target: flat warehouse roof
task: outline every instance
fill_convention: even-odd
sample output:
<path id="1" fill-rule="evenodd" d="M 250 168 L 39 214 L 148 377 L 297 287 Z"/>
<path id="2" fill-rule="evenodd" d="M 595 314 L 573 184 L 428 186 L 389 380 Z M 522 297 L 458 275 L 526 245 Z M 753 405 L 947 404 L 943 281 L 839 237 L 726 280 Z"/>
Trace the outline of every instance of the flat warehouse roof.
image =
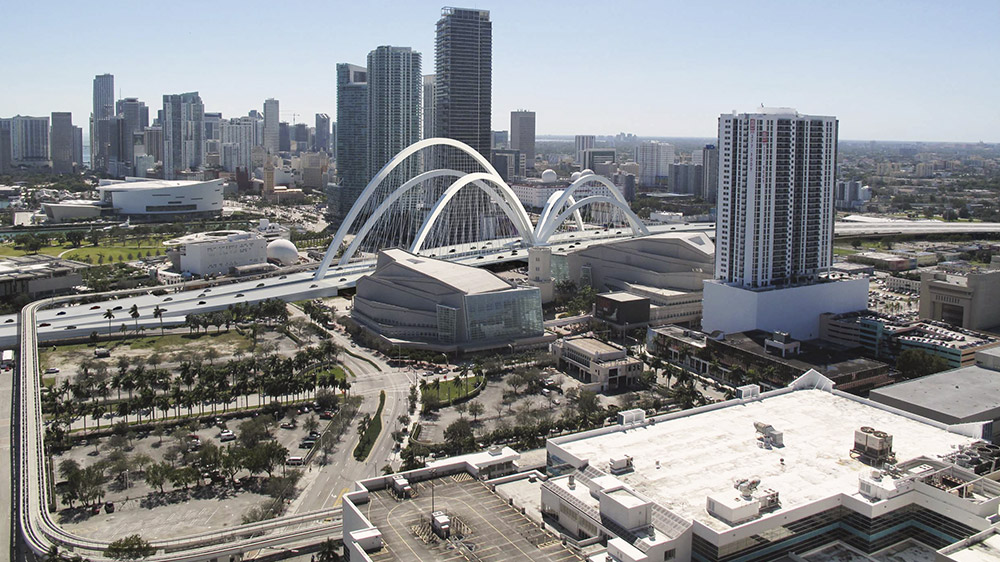
<path id="1" fill-rule="evenodd" d="M 880 408 L 868 402 L 820 390 L 797 390 L 694 414 L 578 440 L 567 438 L 553 442 L 571 455 L 586 460 L 598 470 L 608 471 L 609 459 L 630 455 L 635 470 L 617 475 L 618 479 L 689 522 L 696 520 L 719 532 L 732 528 L 706 512 L 707 496 L 738 494 L 733 485 L 740 479 L 760 478 L 762 487 L 778 491 L 781 512 L 838 494 L 858 494 L 859 476 L 872 472 L 871 467 L 852 457 L 855 430 L 866 425 L 893 435 L 893 449 L 900 462 L 920 456 L 946 455 L 956 446 L 970 443 L 974 440 Z M 754 421 L 769 424 L 783 434 L 784 447 L 761 448 Z"/>
<path id="2" fill-rule="evenodd" d="M 884 387 L 871 391 L 870 398 L 876 401 L 911 411 L 912 406 L 920 409 L 919 414 L 946 423 L 962 423 L 974 421 L 987 421 L 1000 417 L 1000 372 L 995 371 L 976 366 L 970 366 L 942 372 L 917 379 Z"/>

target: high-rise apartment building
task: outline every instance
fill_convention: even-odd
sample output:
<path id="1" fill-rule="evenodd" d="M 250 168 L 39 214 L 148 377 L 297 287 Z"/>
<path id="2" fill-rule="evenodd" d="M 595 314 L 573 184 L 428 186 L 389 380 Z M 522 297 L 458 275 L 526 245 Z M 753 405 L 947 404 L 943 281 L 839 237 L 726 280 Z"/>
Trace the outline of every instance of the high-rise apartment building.
<path id="1" fill-rule="evenodd" d="M 468 9 L 447 7 L 442 9 L 441 16 L 436 25 L 435 59 L 436 75 L 435 136 L 455 139 L 469 145 L 489 160 L 491 144 L 491 115 L 492 27 L 488 10 Z M 438 167 L 472 171 L 479 169 L 470 160 L 454 150 L 443 149 L 438 151 Z"/>
<path id="2" fill-rule="evenodd" d="M 777 286 L 811 280 L 831 265 L 834 215 L 833 199 L 838 129 L 836 117 L 802 115 L 789 108 L 772 108 L 759 113 L 723 115 L 719 119 L 720 183 L 716 246 L 716 274 L 718 279 L 749 288 Z"/>
<path id="3" fill-rule="evenodd" d="M 699 164 L 671 164 L 669 167 L 669 184 L 670 192 L 675 194 L 698 195 L 702 189 L 703 177 L 703 166 Z"/>
<path id="4" fill-rule="evenodd" d="M 820 316 L 825 313 L 838 314 L 866 309 L 868 301 L 868 278 L 821 279 L 832 263 L 834 212 L 834 185 L 836 169 L 838 122 L 835 117 L 802 115 L 789 108 L 761 108 L 758 113 L 722 115 L 719 120 L 719 183 L 716 228 L 715 279 L 704 282 L 702 328 L 707 332 L 733 333 L 757 330 L 785 332 L 797 340 L 816 339 L 820 334 Z"/>
<path id="5" fill-rule="evenodd" d="M 235 172 L 237 168 L 245 171 L 251 167 L 251 154 L 254 147 L 259 145 L 257 133 L 257 119 L 248 116 L 221 121 L 219 130 L 220 134 L 220 165 L 228 172 Z"/>
<path id="6" fill-rule="evenodd" d="M 708 202 L 716 202 L 718 194 L 719 182 L 719 153 L 718 148 L 714 145 L 709 144 L 699 151 L 700 159 L 703 166 L 702 184 L 700 194 L 701 198 Z"/>
<path id="7" fill-rule="evenodd" d="M 575 143 L 576 157 L 575 162 L 582 165 L 584 160 L 584 154 L 586 150 L 595 148 L 596 137 L 593 135 L 575 135 Z"/>
<path id="8" fill-rule="evenodd" d="M 380 46 L 369 53 L 367 75 L 369 99 L 368 108 L 368 170 L 365 183 L 379 171 L 389 160 L 408 146 L 420 140 L 421 115 L 420 106 L 422 91 L 421 54 L 407 47 Z M 397 168 L 405 179 L 419 174 L 419 162 L 417 158 L 409 158 Z"/>
<path id="9" fill-rule="evenodd" d="M 280 135 L 279 128 L 280 117 L 279 116 L 279 101 L 273 98 L 265 99 L 264 106 L 264 131 L 263 146 L 270 154 L 277 154 L 279 150 Z"/>
<path id="10" fill-rule="evenodd" d="M 675 151 L 673 145 L 656 141 L 647 141 L 639 144 L 635 151 L 635 158 L 639 168 L 638 180 L 640 186 L 653 186 L 663 182 L 669 175 L 669 168 L 675 159 Z"/>
<path id="11" fill-rule="evenodd" d="M 519 150 L 524 157 L 526 170 L 530 170 L 534 168 L 535 153 L 535 123 L 536 119 L 535 112 L 525 110 L 511 111 L 510 136 L 510 148 L 514 150 Z"/>
<path id="12" fill-rule="evenodd" d="M 15 166 L 38 167 L 45 167 L 50 165 L 49 117 L 41 117 L 23 116 L 19 115 L 9 119 L 9 124 L 11 143 L 11 163 Z"/>
<path id="13" fill-rule="evenodd" d="M 180 172 L 187 170 L 196 170 L 204 164 L 204 106 L 198 92 L 190 92 L 163 96 L 163 171 L 165 180 L 176 179 Z"/>
<path id="14" fill-rule="evenodd" d="M 9 119 L 0 119 L 0 172 L 4 172 L 10 169 L 12 165 L 12 121 Z"/>
<path id="15" fill-rule="evenodd" d="M 423 125 L 422 138 L 433 138 L 435 133 L 434 127 L 435 119 L 436 95 L 436 75 L 430 74 L 422 77 L 422 88 L 423 92 L 422 97 Z"/>
<path id="16" fill-rule="evenodd" d="M 75 134 L 71 112 L 51 112 L 50 153 L 52 164 L 52 168 L 55 173 L 71 173 L 74 168 L 74 146 Z"/>
<path id="17" fill-rule="evenodd" d="M 314 135 L 313 152 L 319 152 L 330 153 L 330 140 L 331 124 L 329 115 L 324 113 L 315 114 L 315 124 Z"/>
<path id="18" fill-rule="evenodd" d="M 367 172 L 369 102 L 367 68 L 352 64 L 342 63 L 337 65 L 337 123 L 336 158 L 338 186 L 331 191 L 329 199 L 329 212 L 335 223 L 343 219 L 368 181 Z"/>

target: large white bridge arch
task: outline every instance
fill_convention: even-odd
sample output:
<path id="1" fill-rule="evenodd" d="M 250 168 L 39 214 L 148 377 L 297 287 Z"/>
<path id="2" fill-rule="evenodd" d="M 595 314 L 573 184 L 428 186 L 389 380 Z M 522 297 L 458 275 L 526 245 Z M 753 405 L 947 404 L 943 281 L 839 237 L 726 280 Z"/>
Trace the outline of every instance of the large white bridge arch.
<path id="1" fill-rule="evenodd" d="M 315 275 L 315 280 L 325 277 L 331 264 L 358 217 L 380 186 L 401 163 L 421 150 L 436 146 L 448 146 L 460 150 L 477 162 L 485 171 L 466 173 L 449 169 L 433 169 L 408 179 L 386 197 L 368 216 L 339 260 L 338 265 L 346 265 L 372 231 L 394 204 L 409 191 L 430 180 L 442 177 L 456 178 L 438 198 L 427 217 L 422 223 L 410 248 L 411 252 L 419 252 L 446 207 L 461 190 L 471 185 L 485 193 L 513 223 L 524 244 L 531 246 L 545 244 L 567 218 L 573 215 L 580 230 L 584 227 L 579 210 L 585 206 L 596 203 L 609 204 L 623 212 L 635 235 L 648 235 L 648 229 L 631 210 L 623 195 L 611 181 L 601 176 L 589 174 L 578 179 L 565 189 L 555 193 L 548 199 L 537 224 L 533 225 L 527 212 L 514 192 L 506 183 L 487 159 L 469 146 L 457 140 L 445 138 L 430 138 L 414 143 L 392 158 L 368 183 L 348 213 L 333 239 Z M 578 201 L 572 196 L 578 189 L 590 183 L 600 183 L 611 195 L 592 195 Z"/>

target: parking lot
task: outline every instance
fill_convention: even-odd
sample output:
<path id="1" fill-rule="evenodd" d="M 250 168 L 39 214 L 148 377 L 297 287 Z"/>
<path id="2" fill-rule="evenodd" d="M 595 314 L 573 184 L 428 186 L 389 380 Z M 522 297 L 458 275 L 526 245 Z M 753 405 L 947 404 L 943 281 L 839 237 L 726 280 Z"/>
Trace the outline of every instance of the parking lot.
<path id="1" fill-rule="evenodd" d="M 398 500 L 387 489 L 370 494 L 369 504 L 359 506 L 369 519 L 381 532 L 384 545 L 382 549 L 368 555 L 376 562 L 397 560 L 414 561 L 449 561 L 472 560 L 487 562 L 512 561 L 578 561 L 582 559 L 562 545 L 558 538 L 544 530 L 467 473 L 414 483 L 414 498 Z M 435 510 L 444 511 L 451 519 L 452 535 L 445 540 L 432 533 L 429 522 L 432 504 Z"/>

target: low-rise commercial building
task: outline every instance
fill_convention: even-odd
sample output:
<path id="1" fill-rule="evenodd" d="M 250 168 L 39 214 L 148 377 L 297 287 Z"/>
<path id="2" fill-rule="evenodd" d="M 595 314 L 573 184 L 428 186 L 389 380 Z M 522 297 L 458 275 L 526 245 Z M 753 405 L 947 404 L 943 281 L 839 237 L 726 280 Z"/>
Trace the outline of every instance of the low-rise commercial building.
<path id="1" fill-rule="evenodd" d="M 267 240 L 260 234 L 234 230 L 225 230 L 193 234 L 166 241 L 164 245 L 169 248 L 167 254 L 173 264 L 173 268 L 183 273 L 204 276 L 227 274 L 234 267 L 263 264 L 267 262 Z"/>
<path id="2" fill-rule="evenodd" d="M 372 333 L 385 339 L 387 343 L 441 350 L 463 350 L 486 349 L 543 342 L 544 338 L 540 293 L 537 287 L 519 287 L 486 270 L 441 260 L 418 256 L 402 250 L 394 249 L 380 251 L 375 272 L 358 280 L 351 317 Z"/>
<path id="3" fill-rule="evenodd" d="M 976 352 L 1000 345 L 1000 339 L 991 335 L 961 328 L 938 321 L 903 319 L 871 311 L 864 311 L 838 315 L 825 313 L 821 318 L 821 339 L 843 346 L 863 348 L 870 356 L 886 360 L 894 360 L 903 350 L 918 349 L 945 359 L 952 368 L 974 364 Z"/>
<path id="4" fill-rule="evenodd" d="M 578 337 L 558 340 L 550 344 L 550 351 L 557 360 L 560 369 L 581 381 L 584 389 L 600 392 L 625 389 L 637 381 L 642 373 L 643 363 L 637 359 L 628 356 L 624 348 L 590 337 Z"/>
<path id="5" fill-rule="evenodd" d="M 946 424 L 992 423 L 990 439 L 995 442 L 1000 433 L 1000 365 L 1000 347 L 977 351 L 975 364 L 930 375 L 873 390 L 868 397 L 874 401 Z"/>
<path id="6" fill-rule="evenodd" d="M 621 562 L 646 562 L 668 560 L 709 562 L 793 560 L 822 548 L 839 547 L 871 554 L 899 545 L 920 545 L 927 560 L 939 549 L 989 528 L 1000 501 L 1000 485 L 981 474 L 997 465 L 995 458 L 971 463 L 967 451 L 1000 449 L 980 441 L 988 424 L 954 426 L 923 418 L 833 389 L 832 381 L 811 370 L 787 387 L 762 394 L 754 384 L 740 389 L 735 400 L 648 419 L 639 412 L 623 412 L 617 425 L 551 439 L 546 445 L 550 478 L 541 484 L 541 511 L 575 541 L 606 540 L 608 558 Z"/>
<path id="7" fill-rule="evenodd" d="M 922 273 L 920 291 L 920 317 L 944 322 L 972 330 L 987 330 L 1000 326 L 1000 270 L 981 270 L 962 275 L 958 275 L 941 272 Z"/>
<path id="8" fill-rule="evenodd" d="M 0 260 L 0 299 L 9 300 L 21 295 L 37 298 L 67 293 L 74 288 L 83 284 L 81 272 L 89 266 L 82 263 L 41 254 L 14 257 L 8 257 Z"/>

